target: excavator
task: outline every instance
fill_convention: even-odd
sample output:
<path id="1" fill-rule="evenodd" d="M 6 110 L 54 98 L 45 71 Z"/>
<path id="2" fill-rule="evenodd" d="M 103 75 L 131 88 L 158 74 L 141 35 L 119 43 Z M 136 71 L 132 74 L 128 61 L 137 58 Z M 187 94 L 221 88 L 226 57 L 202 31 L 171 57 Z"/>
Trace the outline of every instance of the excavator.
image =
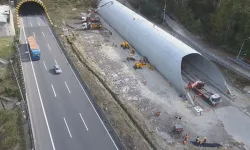
<path id="1" fill-rule="evenodd" d="M 138 62 L 137 61 L 133 67 L 135 69 L 142 69 L 142 67 L 146 66 L 146 63 Z"/>
<path id="2" fill-rule="evenodd" d="M 138 61 L 140 62 L 136 62 L 134 66 L 132 67 L 135 69 L 142 69 L 142 67 L 145 67 L 147 65 L 148 61 L 149 60 L 145 57 L 142 59 Z"/>
<path id="3" fill-rule="evenodd" d="M 129 49 L 131 54 L 134 55 L 135 51 L 132 47 L 133 46 L 130 46 L 128 42 L 124 41 L 123 41 L 121 45 L 122 48 L 125 49 Z"/>
<path id="4" fill-rule="evenodd" d="M 125 41 L 123 41 L 121 45 L 122 48 L 125 49 L 129 49 L 130 47 L 129 43 Z"/>
<path id="5" fill-rule="evenodd" d="M 84 30 L 97 29 L 102 29 L 103 27 L 100 23 L 100 18 L 94 17 L 98 10 L 103 7 L 109 4 L 109 2 L 112 6 L 113 2 L 114 1 L 110 1 L 102 5 L 96 9 L 89 9 L 87 14 L 83 13 L 81 18 L 83 23 L 82 24 Z"/>

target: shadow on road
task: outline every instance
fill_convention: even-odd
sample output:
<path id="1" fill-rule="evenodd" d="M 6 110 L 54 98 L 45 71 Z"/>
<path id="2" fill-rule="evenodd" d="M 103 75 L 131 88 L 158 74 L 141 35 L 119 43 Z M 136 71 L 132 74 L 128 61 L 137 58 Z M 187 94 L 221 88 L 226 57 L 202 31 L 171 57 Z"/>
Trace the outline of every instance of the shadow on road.
<path id="1" fill-rule="evenodd" d="M 19 50 L 21 58 L 22 63 L 30 62 L 29 51 L 27 49 L 27 44 L 19 44 Z"/>
<path id="2" fill-rule="evenodd" d="M 53 75 L 58 75 L 54 72 L 56 71 L 52 68 L 50 70 L 49 68 L 49 73 Z"/>

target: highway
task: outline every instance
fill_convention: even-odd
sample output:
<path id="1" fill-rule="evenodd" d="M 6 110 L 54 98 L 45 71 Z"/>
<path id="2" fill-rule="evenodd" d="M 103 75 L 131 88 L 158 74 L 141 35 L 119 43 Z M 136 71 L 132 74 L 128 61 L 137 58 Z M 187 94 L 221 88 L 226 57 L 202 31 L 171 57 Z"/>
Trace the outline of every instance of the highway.
<path id="1" fill-rule="evenodd" d="M 116 150 L 118 149 L 114 141 L 97 113 L 83 87 L 79 81 L 60 48 L 45 19 L 41 14 L 36 16 L 22 16 L 20 19 L 21 24 L 20 33 L 20 44 L 19 48 L 21 56 L 23 73 L 27 92 L 27 100 L 33 133 L 34 136 L 35 150 Z M 35 36 L 41 52 L 41 59 L 38 61 L 31 61 L 27 45 L 27 36 Z M 56 63 L 62 68 L 62 74 L 55 75 L 53 68 Z"/>

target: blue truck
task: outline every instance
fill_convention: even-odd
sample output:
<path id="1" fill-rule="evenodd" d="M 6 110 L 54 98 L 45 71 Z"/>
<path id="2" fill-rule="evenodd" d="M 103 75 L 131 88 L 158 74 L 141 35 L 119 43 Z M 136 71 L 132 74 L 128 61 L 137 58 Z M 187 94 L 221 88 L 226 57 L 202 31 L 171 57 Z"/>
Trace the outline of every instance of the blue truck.
<path id="1" fill-rule="evenodd" d="M 31 36 L 29 36 L 28 39 L 28 44 L 29 50 L 31 57 L 32 61 L 35 61 L 40 60 L 40 50 L 38 45 L 35 39 L 35 37 Z"/>

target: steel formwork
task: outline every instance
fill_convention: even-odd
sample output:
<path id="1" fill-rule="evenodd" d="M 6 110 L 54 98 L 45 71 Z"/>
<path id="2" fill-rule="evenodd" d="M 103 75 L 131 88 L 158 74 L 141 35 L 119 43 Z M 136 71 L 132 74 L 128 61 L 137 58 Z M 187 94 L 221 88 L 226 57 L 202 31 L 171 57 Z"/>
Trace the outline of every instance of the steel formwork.
<path id="1" fill-rule="evenodd" d="M 182 78 L 181 70 L 181 66 L 183 62 L 183 57 L 189 63 L 204 74 L 220 87 L 224 92 L 228 92 L 229 89 L 222 74 L 214 64 L 205 58 L 199 53 L 184 43 L 168 33 L 158 27 L 141 16 L 137 14 L 123 5 L 115 0 L 102 0 L 99 4 L 98 14 L 111 26 L 127 41 L 142 55 L 147 57 L 151 64 L 155 66 L 160 73 L 162 73 L 177 90 L 181 94 L 186 94 L 185 85 Z M 104 6 L 104 4 L 108 4 Z"/>

